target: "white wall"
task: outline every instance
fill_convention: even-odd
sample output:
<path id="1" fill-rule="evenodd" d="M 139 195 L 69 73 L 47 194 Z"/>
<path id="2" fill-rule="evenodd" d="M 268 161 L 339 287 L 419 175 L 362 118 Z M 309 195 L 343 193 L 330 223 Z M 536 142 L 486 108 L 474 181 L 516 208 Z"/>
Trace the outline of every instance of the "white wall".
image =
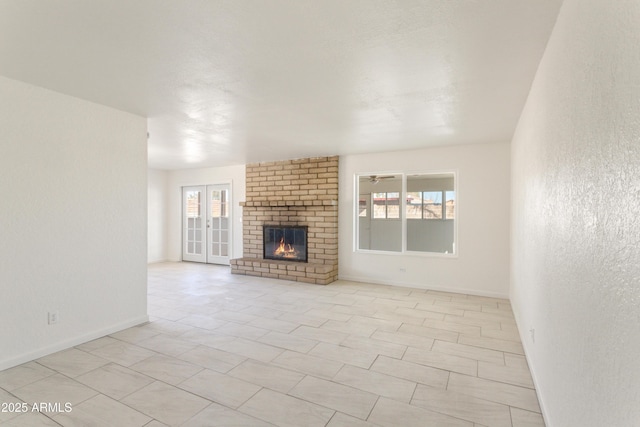
<path id="1" fill-rule="evenodd" d="M 180 261 L 182 256 L 182 225 L 181 194 L 183 186 L 222 184 L 230 183 L 232 187 L 232 234 L 233 248 L 231 258 L 242 258 L 242 209 L 239 205 L 239 202 L 245 201 L 245 165 L 225 167 L 177 170 L 169 171 L 167 201 L 168 199 L 168 256 L 170 261 Z"/>
<path id="2" fill-rule="evenodd" d="M 0 265 L 0 370 L 91 339 L 146 321 L 146 236 L 147 232 L 146 171 L 146 119 L 16 81 L 0 77 Z M 48 311 L 59 311 L 59 324 L 47 325 Z"/>
<path id="3" fill-rule="evenodd" d="M 167 196 L 169 172 L 164 170 L 148 169 L 148 176 L 148 263 L 168 261 L 167 248 L 168 215 L 167 208 L 168 198 Z"/>
<path id="4" fill-rule="evenodd" d="M 640 57 L 640 3 L 636 1 L 565 0 L 521 117 L 512 145 L 512 302 L 548 426 L 610 426 L 623 427 L 638 426 L 640 422 Z M 530 337 L 529 329 L 535 329 L 535 341 Z"/>
<path id="5" fill-rule="evenodd" d="M 342 279 L 380 283 L 502 297 L 508 296 L 509 264 L 509 171 L 510 147 L 506 142 L 492 144 L 466 145 L 399 152 L 341 156 L 340 160 L 339 239 L 339 274 Z M 386 174 L 396 172 L 414 173 L 457 171 L 458 189 L 457 197 L 458 247 L 458 256 L 363 253 L 354 250 L 354 175 L 364 173 Z"/>

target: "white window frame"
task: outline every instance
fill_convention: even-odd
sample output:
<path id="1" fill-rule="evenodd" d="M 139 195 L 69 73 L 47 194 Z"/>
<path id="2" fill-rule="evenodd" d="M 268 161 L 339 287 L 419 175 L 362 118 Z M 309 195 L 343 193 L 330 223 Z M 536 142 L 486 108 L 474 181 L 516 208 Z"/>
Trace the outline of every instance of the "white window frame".
<path id="1" fill-rule="evenodd" d="M 353 252 L 360 253 L 367 253 L 391 255 L 408 255 L 426 257 L 458 258 L 459 254 L 459 214 L 460 210 L 459 175 L 458 170 L 454 169 L 447 169 L 445 170 L 408 171 L 400 172 L 383 172 L 379 171 L 371 172 L 363 172 L 355 173 L 353 181 L 354 197 L 353 210 L 352 214 L 354 231 L 353 234 Z M 419 220 L 428 221 L 455 221 L 454 226 L 453 253 L 413 251 L 407 249 L 407 219 L 406 215 L 407 203 L 407 180 L 409 176 L 424 175 L 441 175 L 448 174 L 453 175 L 455 198 L 455 217 L 451 219 L 446 219 L 446 192 L 452 190 L 442 190 L 443 194 L 443 201 L 442 205 L 443 213 L 443 218 L 437 219 L 422 218 Z M 400 194 L 399 207 L 399 218 L 393 218 L 401 221 L 402 244 L 401 251 L 392 251 L 372 249 L 361 249 L 359 246 L 360 236 L 359 217 L 359 199 L 360 201 L 359 179 L 362 177 L 372 176 L 373 175 L 400 175 L 402 180 L 402 189 Z M 373 190 L 367 215 L 372 222 L 373 220 Z M 375 220 L 383 220 L 381 217 Z"/>

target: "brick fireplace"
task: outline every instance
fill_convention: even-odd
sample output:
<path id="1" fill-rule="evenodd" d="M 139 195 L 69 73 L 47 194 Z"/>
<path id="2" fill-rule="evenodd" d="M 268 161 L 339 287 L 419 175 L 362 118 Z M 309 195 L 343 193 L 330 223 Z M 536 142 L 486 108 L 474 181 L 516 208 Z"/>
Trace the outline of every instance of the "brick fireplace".
<path id="1" fill-rule="evenodd" d="M 246 168 L 246 201 L 239 204 L 243 207 L 243 244 L 244 258 L 231 259 L 231 270 L 233 274 L 241 274 L 290 280 L 318 284 L 328 284 L 338 279 L 338 156 L 249 164 Z M 264 241 L 263 226 L 287 227 L 306 227 L 307 262 L 302 262 L 274 259 L 264 259 Z"/>

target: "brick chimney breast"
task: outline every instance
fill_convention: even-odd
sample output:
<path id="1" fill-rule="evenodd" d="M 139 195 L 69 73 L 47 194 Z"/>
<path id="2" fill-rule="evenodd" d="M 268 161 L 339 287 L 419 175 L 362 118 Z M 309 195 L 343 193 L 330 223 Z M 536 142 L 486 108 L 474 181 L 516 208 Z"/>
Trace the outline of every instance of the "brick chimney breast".
<path id="1" fill-rule="evenodd" d="M 246 167 L 246 201 L 239 204 L 243 207 L 243 247 L 244 257 L 231 260 L 231 273 L 298 281 L 317 284 L 327 284 L 337 280 L 338 270 L 338 172 L 339 156 L 331 156 L 249 164 Z M 264 224 L 287 226 L 308 226 L 308 263 L 263 259 L 263 228 Z"/>

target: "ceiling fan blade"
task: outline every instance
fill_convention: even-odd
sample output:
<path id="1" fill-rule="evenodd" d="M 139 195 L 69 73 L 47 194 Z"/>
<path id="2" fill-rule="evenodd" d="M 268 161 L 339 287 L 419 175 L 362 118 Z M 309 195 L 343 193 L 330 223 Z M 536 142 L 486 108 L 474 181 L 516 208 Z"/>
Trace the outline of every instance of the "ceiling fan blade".
<path id="1" fill-rule="evenodd" d="M 395 178 L 395 176 L 394 175 L 382 176 L 373 175 L 369 176 L 369 182 L 376 184 L 382 180 L 391 178 Z"/>

